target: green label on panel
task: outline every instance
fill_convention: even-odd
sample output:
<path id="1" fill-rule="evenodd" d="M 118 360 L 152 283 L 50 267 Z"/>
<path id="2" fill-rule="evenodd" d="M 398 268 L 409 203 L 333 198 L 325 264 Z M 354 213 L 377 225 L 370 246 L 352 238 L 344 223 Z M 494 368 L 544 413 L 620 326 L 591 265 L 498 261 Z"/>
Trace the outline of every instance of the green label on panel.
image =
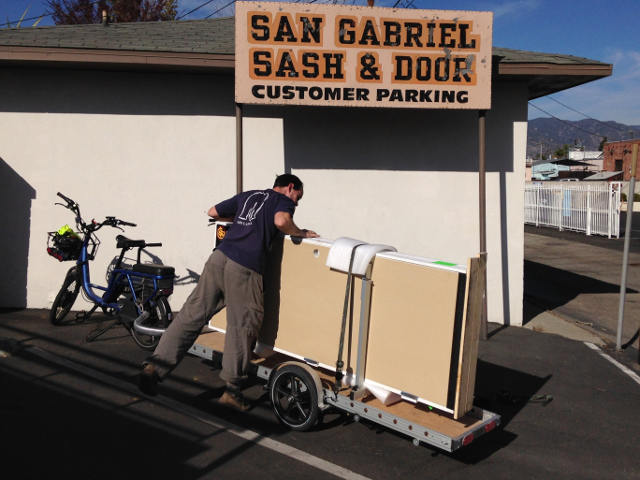
<path id="1" fill-rule="evenodd" d="M 437 261 L 432 263 L 437 264 L 445 266 L 449 266 L 452 267 L 457 265 L 455 263 L 451 263 L 442 261 Z"/>

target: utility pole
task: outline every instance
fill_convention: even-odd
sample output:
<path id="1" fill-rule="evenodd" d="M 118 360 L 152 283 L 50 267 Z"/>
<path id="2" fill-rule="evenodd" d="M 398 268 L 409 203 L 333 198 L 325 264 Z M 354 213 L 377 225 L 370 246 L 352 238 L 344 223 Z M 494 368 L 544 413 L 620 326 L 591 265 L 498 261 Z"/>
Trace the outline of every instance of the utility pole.
<path id="1" fill-rule="evenodd" d="M 633 210 L 635 187 L 635 180 L 637 164 L 638 150 L 638 145 L 637 143 L 632 146 L 632 156 L 631 175 L 627 197 L 627 210 L 625 235 L 621 284 L 620 289 L 620 296 L 616 342 L 616 349 L 620 352 L 621 346 L 622 332 L 625 302 L 629 251 L 631 236 Z"/>

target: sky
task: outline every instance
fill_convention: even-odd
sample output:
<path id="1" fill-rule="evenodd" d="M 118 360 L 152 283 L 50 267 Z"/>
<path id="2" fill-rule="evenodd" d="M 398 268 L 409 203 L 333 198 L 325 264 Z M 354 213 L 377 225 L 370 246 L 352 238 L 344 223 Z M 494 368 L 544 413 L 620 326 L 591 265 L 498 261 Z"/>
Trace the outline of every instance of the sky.
<path id="1" fill-rule="evenodd" d="M 413 0 L 413 7 L 422 9 L 494 11 L 493 45 L 507 48 L 578 56 L 613 64 L 612 76 L 529 102 L 529 119 L 554 116 L 564 120 L 577 120 L 592 118 L 602 121 L 614 121 L 640 127 L 640 0 Z M 28 7 L 25 18 L 36 17 L 47 12 L 47 0 L 0 0 L 0 28 L 6 27 L 7 21 L 15 25 Z M 199 19 L 209 15 L 226 16 L 233 14 L 233 6 L 224 7 L 233 0 L 211 0 L 206 4 L 183 19 Z M 179 17 L 207 2 L 207 0 L 179 0 Z M 396 0 L 376 0 L 375 6 L 393 6 Z M 53 25 L 50 16 L 40 20 L 39 26 Z M 36 20 L 23 21 L 22 28 L 30 27 Z M 346 0 L 351 3 L 366 5 L 366 0 Z M 405 5 L 412 0 L 399 0 Z M 332 0 L 316 0 L 325 4 Z"/>

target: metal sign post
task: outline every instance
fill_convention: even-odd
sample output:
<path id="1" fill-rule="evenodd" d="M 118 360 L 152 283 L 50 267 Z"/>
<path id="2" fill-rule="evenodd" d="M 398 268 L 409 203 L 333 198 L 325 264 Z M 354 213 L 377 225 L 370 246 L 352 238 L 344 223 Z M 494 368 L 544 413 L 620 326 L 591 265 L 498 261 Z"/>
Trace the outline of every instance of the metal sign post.
<path id="1" fill-rule="evenodd" d="M 242 192 L 243 186 L 243 115 L 242 104 L 236 103 L 235 107 L 236 119 L 236 193 L 238 194 Z"/>
<path id="2" fill-rule="evenodd" d="M 478 115 L 478 136 L 479 158 L 479 233 L 480 257 L 484 256 L 486 261 L 487 250 L 486 243 L 486 158 L 485 154 L 486 150 L 486 110 L 479 110 Z M 487 282 L 485 268 L 483 277 L 484 289 L 482 313 L 480 336 L 485 341 L 488 336 L 487 313 L 487 295 L 486 290 Z"/>
<path id="3" fill-rule="evenodd" d="M 634 144 L 632 151 L 632 158 L 631 175 L 627 198 L 627 211 L 623 259 L 622 272 L 622 276 L 620 288 L 620 299 L 618 317 L 618 323 L 616 341 L 616 350 L 621 351 L 622 330 L 624 313 L 624 307 L 626 292 L 629 252 L 631 236 L 633 209 L 635 189 L 635 180 L 637 164 L 638 150 L 638 144 Z"/>

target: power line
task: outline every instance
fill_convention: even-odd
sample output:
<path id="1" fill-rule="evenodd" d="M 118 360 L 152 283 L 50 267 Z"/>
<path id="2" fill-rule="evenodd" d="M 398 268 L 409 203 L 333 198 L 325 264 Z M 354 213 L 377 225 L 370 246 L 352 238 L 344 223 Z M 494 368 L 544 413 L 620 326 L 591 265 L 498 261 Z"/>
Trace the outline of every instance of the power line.
<path id="1" fill-rule="evenodd" d="M 224 9 L 233 4 L 237 1 L 235 0 L 233 0 L 222 7 L 220 7 L 220 8 L 209 15 L 205 17 L 207 19 Z"/>
<path id="2" fill-rule="evenodd" d="M 594 136 L 599 137 L 604 137 L 606 136 L 598 133 L 596 133 L 592 132 L 577 126 L 571 123 L 561 119 L 555 116 L 539 107 L 538 107 L 530 102 L 528 102 L 529 105 L 557 120 L 571 127 L 582 131 Z"/>
<path id="3" fill-rule="evenodd" d="M 52 13 L 48 13 L 46 12 L 42 14 L 37 16 L 25 18 L 20 20 L 7 20 L 6 24 L 9 25 L 20 22 L 32 20 L 44 17 L 47 17 L 52 15 Z"/>
<path id="4" fill-rule="evenodd" d="M 627 133 L 627 131 L 618 127 L 611 125 L 589 116 L 561 102 L 550 95 L 546 97 L 566 108 L 587 118 L 595 121 L 610 128 L 611 128 Z"/>
<path id="5" fill-rule="evenodd" d="M 392 8 L 394 8 L 398 7 L 398 5 L 404 1 L 405 1 L 405 5 L 404 5 L 400 8 L 405 8 L 407 9 L 412 8 L 415 0 L 397 0 L 394 4 Z"/>
<path id="6" fill-rule="evenodd" d="M 205 6 L 211 3 L 216 0 L 208 0 L 197 7 L 193 9 L 188 12 L 176 17 L 176 20 L 179 20 L 187 16 Z"/>

